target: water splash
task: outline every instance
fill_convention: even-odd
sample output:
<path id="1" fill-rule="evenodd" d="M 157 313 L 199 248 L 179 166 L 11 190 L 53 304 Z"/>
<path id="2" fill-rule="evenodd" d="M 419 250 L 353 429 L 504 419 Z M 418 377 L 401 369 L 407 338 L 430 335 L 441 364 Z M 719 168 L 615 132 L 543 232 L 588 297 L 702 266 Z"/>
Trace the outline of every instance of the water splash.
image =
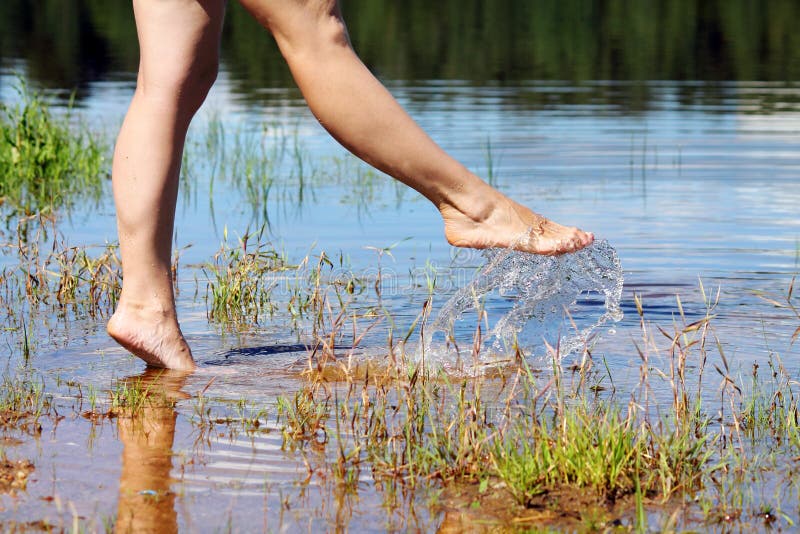
<path id="1" fill-rule="evenodd" d="M 528 350 L 542 347 L 545 342 L 557 347 L 561 358 L 586 345 L 590 334 L 595 328 L 609 321 L 620 321 L 623 315 L 620 306 L 623 282 L 622 270 L 616 251 L 604 240 L 571 254 L 556 256 L 541 256 L 508 249 L 492 249 L 482 252 L 487 261 L 469 284 L 456 292 L 443 306 L 430 326 L 423 344 L 427 360 L 449 368 L 462 356 L 452 344 L 446 347 L 433 346 L 433 336 L 442 331 L 448 339 L 454 339 L 458 321 L 469 311 L 490 310 L 486 300 L 498 296 L 502 299 L 498 307 L 507 306 L 509 301 L 514 303 L 495 323 L 480 344 L 477 364 L 489 364 L 493 361 L 506 359 L 517 344 Z M 584 312 L 578 319 L 571 312 L 579 298 L 590 303 L 592 295 L 600 295 L 604 300 L 604 312 L 595 317 Z M 524 346 L 521 336 L 524 328 L 525 341 L 531 340 L 535 347 Z"/>

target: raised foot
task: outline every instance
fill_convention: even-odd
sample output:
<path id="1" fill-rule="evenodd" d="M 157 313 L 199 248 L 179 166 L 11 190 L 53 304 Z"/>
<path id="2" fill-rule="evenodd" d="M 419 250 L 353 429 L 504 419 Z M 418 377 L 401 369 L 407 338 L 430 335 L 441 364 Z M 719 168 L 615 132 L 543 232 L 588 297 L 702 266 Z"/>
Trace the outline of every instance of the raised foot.
<path id="1" fill-rule="evenodd" d="M 566 227 L 547 219 L 506 197 L 502 196 L 477 216 L 470 216 L 450 207 L 446 207 L 441 210 L 444 221 L 446 238 L 451 245 L 461 247 L 482 249 L 489 248 L 508 248 L 541 255 L 556 255 L 578 251 L 594 242 L 594 235 L 574 227 Z"/>
<path id="2" fill-rule="evenodd" d="M 143 307 L 130 307 L 121 304 L 107 324 L 108 334 L 127 350 L 144 361 L 148 366 L 171 369 L 192 370 L 196 368 L 190 349 L 181 332 L 174 314 L 147 310 Z"/>

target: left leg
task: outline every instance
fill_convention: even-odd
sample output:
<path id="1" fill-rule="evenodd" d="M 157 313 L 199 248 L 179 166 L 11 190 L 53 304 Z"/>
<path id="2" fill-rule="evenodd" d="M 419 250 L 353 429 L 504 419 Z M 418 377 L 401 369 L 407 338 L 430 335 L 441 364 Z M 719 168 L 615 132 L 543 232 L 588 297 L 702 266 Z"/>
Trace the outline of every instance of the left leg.
<path id="1" fill-rule="evenodd" d="M 321 124 L 345 147 L 363 160 L 415 189 L 429 199 L 441 211 L 446 239 L 455 246 L 476 248 L 509 247 L 540 254 L 557 254 L 579 250 L 593 241 L 593 235 L 574 228 L 562 226 L 535 213 L 495 190 L 447 154 L 417 125 L 359 59 L 351 47 L 336 0 L 239 0 L 273 34 L 309 106 Z"/>

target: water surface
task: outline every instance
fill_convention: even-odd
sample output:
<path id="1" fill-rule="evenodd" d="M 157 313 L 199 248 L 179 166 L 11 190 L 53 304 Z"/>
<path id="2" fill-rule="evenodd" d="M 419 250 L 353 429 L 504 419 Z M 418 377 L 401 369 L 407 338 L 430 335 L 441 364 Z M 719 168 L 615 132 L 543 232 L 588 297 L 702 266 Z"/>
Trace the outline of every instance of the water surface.
<path id="1" fill-rule="evenodd" d="M 706 316 L 708 306 L 699 288 L 719 297 L 713 327 L 734 373 L 747 373 L 751 365 L 777 353 L 796 376 L 799 345 L 789 343 L 797 322 L 792 315 L 760 298 L 758 294 L 783 295 L 800 265 L 800 94 L 796 82 L 797 57 L 788 52 L 762 51 L 769 61 L 748 71 L 746 59 L 725 63 L 711 76 L 696 76 L 711 58 L 733 49 L 720 45 L 692 62 L 688 71 L 636 69 L 591 72 L 582 77 L 547 67 L 555 64 L 543 58 L 537 70 L 506 50 L 497 56 L 516 58 L 523 67 L 501 66 L 514 76 L 476 75 L 449 69 L 461 56 L 404 70 L 387 57 L 367 52 L 367 58 L 402 105 L 448 152 L 510 196 L 557 221 L 591 230 L 616 248 L 625 276 L 622 322 L 600 328 L 591 348 L 596 360 L 604 358 L 620 390 L 635 384 L 640 363 L 632 342 L 642 337 L 633 295 L 640 296 L 645 317 L 667 327 L 680 319 L 678 297 L 688 323 Z M 432 298 L 434 314 L 451 295 L 468 284 L 485 260 L 476 252 L 455 250 L 444 242 L 439 214 L 419 195 L 353 161 L 316 123 L 275 57 L 263 72 L 241 61 L 234 37 L 228 37 L 220 78 L 192 127 L 187 152 L 188 177 L 178 204 L 175 244 L 182 249 L 178 302 L 183 328 L 201 368 L 181 386 L 185 392 L 232 400 L 243 398 L 273 406 L 277 395 L 290 395 L 301 386 L 310 331 L 291 329 L 285 315 L 236 333 L 208 322 L 201 265 L 213 258 L 226 228 L 232 239 L 266 223 L 272 242 L 296 262 L 310 252 L 345 258 L 343 271 L 374 279 L 380 262 L 382 285 L 380 304 L 394 317 L 398 333 L 408 329 L 429 297 L 424 273 L 438 273 Z M 177 505 L 167 507 L 168 519 L 190 529 L 225 528 L 226 523 L 275 525 L 280 514 L 288 525 L 330 529 L 331 521 L 379 530 L 407 523 L 379 510 L 382 494 L 365 491 L 357 503 L 316 481 L 306 489 L 297 489 L 306 469 L 306 453 L 282 451 L 279 433 L 243 440 L 222 435 L 198 436 L 190 423 L 192 403 L 179 404 L 168 466 Z M 74 503 L 80 515 L 113 517 L 126 502 L 117 489 L 126 484 L 121 428 L 96 427 L 80 419 L 60 425 L 13 451 L 34 458 L 38 471 L 27 496 L 10 507 L 18 521 L 42 518 L 41 497 L 57 495 Z M 79 86 L 79 116 L 94 129 L 116 132 L 134 87 L 130 37 L 124 46 L 111 44 L 96 75 L 68 69 L 64 77 L 42 74 L 42 58 L 16 53 L 2 56 L 0 100 L 14 103 L 17 72 L 34 87 L 46 87 L 57 106 L 75 85 Z M 103 391 L 117 378 L 139 374 L 144 367 L 105 336 L 102 320 L 84 316 L 69 323 L 56 321 L 38 337 L 32 366 L 50 385 L 71 381 Z M 202 146 L 210 124 L 221 124 L 232 139 L 254 139 L 268 154 L 282 138 L 299 147 L 306 174 L 298 180 L 296 157 L 277 160 L 274 186 L 265 202 L 253 204 L 228 175 L 213 178 Z M 113 205 L 108 194 L 98 206 L 80 207 L 59 217 L 58 226 L 71 244 L 100 244 L 116 240 Z M 360 354 L 377 361 L 386 360 L 388 326 L 383 322 L 359 347 Z M 570 310 L 578 320 L 592 320 L 603 312 L 597 298 L 587 294 Z M 17 333 L 3 332 L 10 369 L 21 360 Z M 356 44 L 369 42 L 369 25 L 356 20 L 351 32 Z M 495 318 L 509 308 L 509 301 L 499 296 L 486 301 Z M 531 365 L 546 368 L 548 359 L 528 346 Z M 423 528 L 437 522 L 421 511 L 417 519 Z M 199 449 L 203 462 L 183 462 Z M 284 513 L 281 502 L 288 497 L 294 504 Z M 403 57 L 412 57 L 417 49 L 408 44 Z M 236 26 L 240 15 L 233 11 L 229 24 Z M 101 35 L 109 29 L 92 18 Z M 153 414 L 158 422 L 175 414 Z M 229 509 L 227 517 L 209 510 Z M 715 399 L 714 385 L 705 394 Z M 7 254 L 4 266 L 16 260 Z"/>

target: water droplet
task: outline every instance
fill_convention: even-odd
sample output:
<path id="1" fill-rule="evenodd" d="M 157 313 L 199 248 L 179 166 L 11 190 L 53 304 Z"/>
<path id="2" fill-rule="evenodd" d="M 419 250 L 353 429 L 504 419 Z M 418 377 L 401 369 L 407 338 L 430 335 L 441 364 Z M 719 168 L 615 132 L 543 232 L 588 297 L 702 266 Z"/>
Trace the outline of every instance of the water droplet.
<path id="1" fill-rule="evenodd" d="M 480 357 L 487 360 L 508 357 L 525 326 L 526 339 L 543 340 L 557 348 L 559 355 L 563 357 L 586 346 L 589 334 L 596 328 L 610 320 L 615 322 L 621 320 L 623 315 L 620 305 L 623 283 L 623 273 L 616 251 L 603 239 L 575 253 L 558 256 L 544 256 L 525 253 L 509 249 L 493 249 L 482 252 L 487 262 L 466 286 L 457 291 L 442 307 L 429 328 L 424 347 L 428 361 L 437 360 L 446 368 L 460 357 L 449 349 L 432 346 L 433 334 L 437 332 L 452 333 L 455 325 L 467 311 L 481 310 L 490 293 L 500 297 L 499 309 L 511 306 L 494 324 L 481 341 Z M 591 316 L 579 325 L 569 320 L 572 308 L 580 296 L 599 293 L 604 299 L 604 311 L 595 317 Z M 565 313 L 569 322 L 564 326 Z"/>

